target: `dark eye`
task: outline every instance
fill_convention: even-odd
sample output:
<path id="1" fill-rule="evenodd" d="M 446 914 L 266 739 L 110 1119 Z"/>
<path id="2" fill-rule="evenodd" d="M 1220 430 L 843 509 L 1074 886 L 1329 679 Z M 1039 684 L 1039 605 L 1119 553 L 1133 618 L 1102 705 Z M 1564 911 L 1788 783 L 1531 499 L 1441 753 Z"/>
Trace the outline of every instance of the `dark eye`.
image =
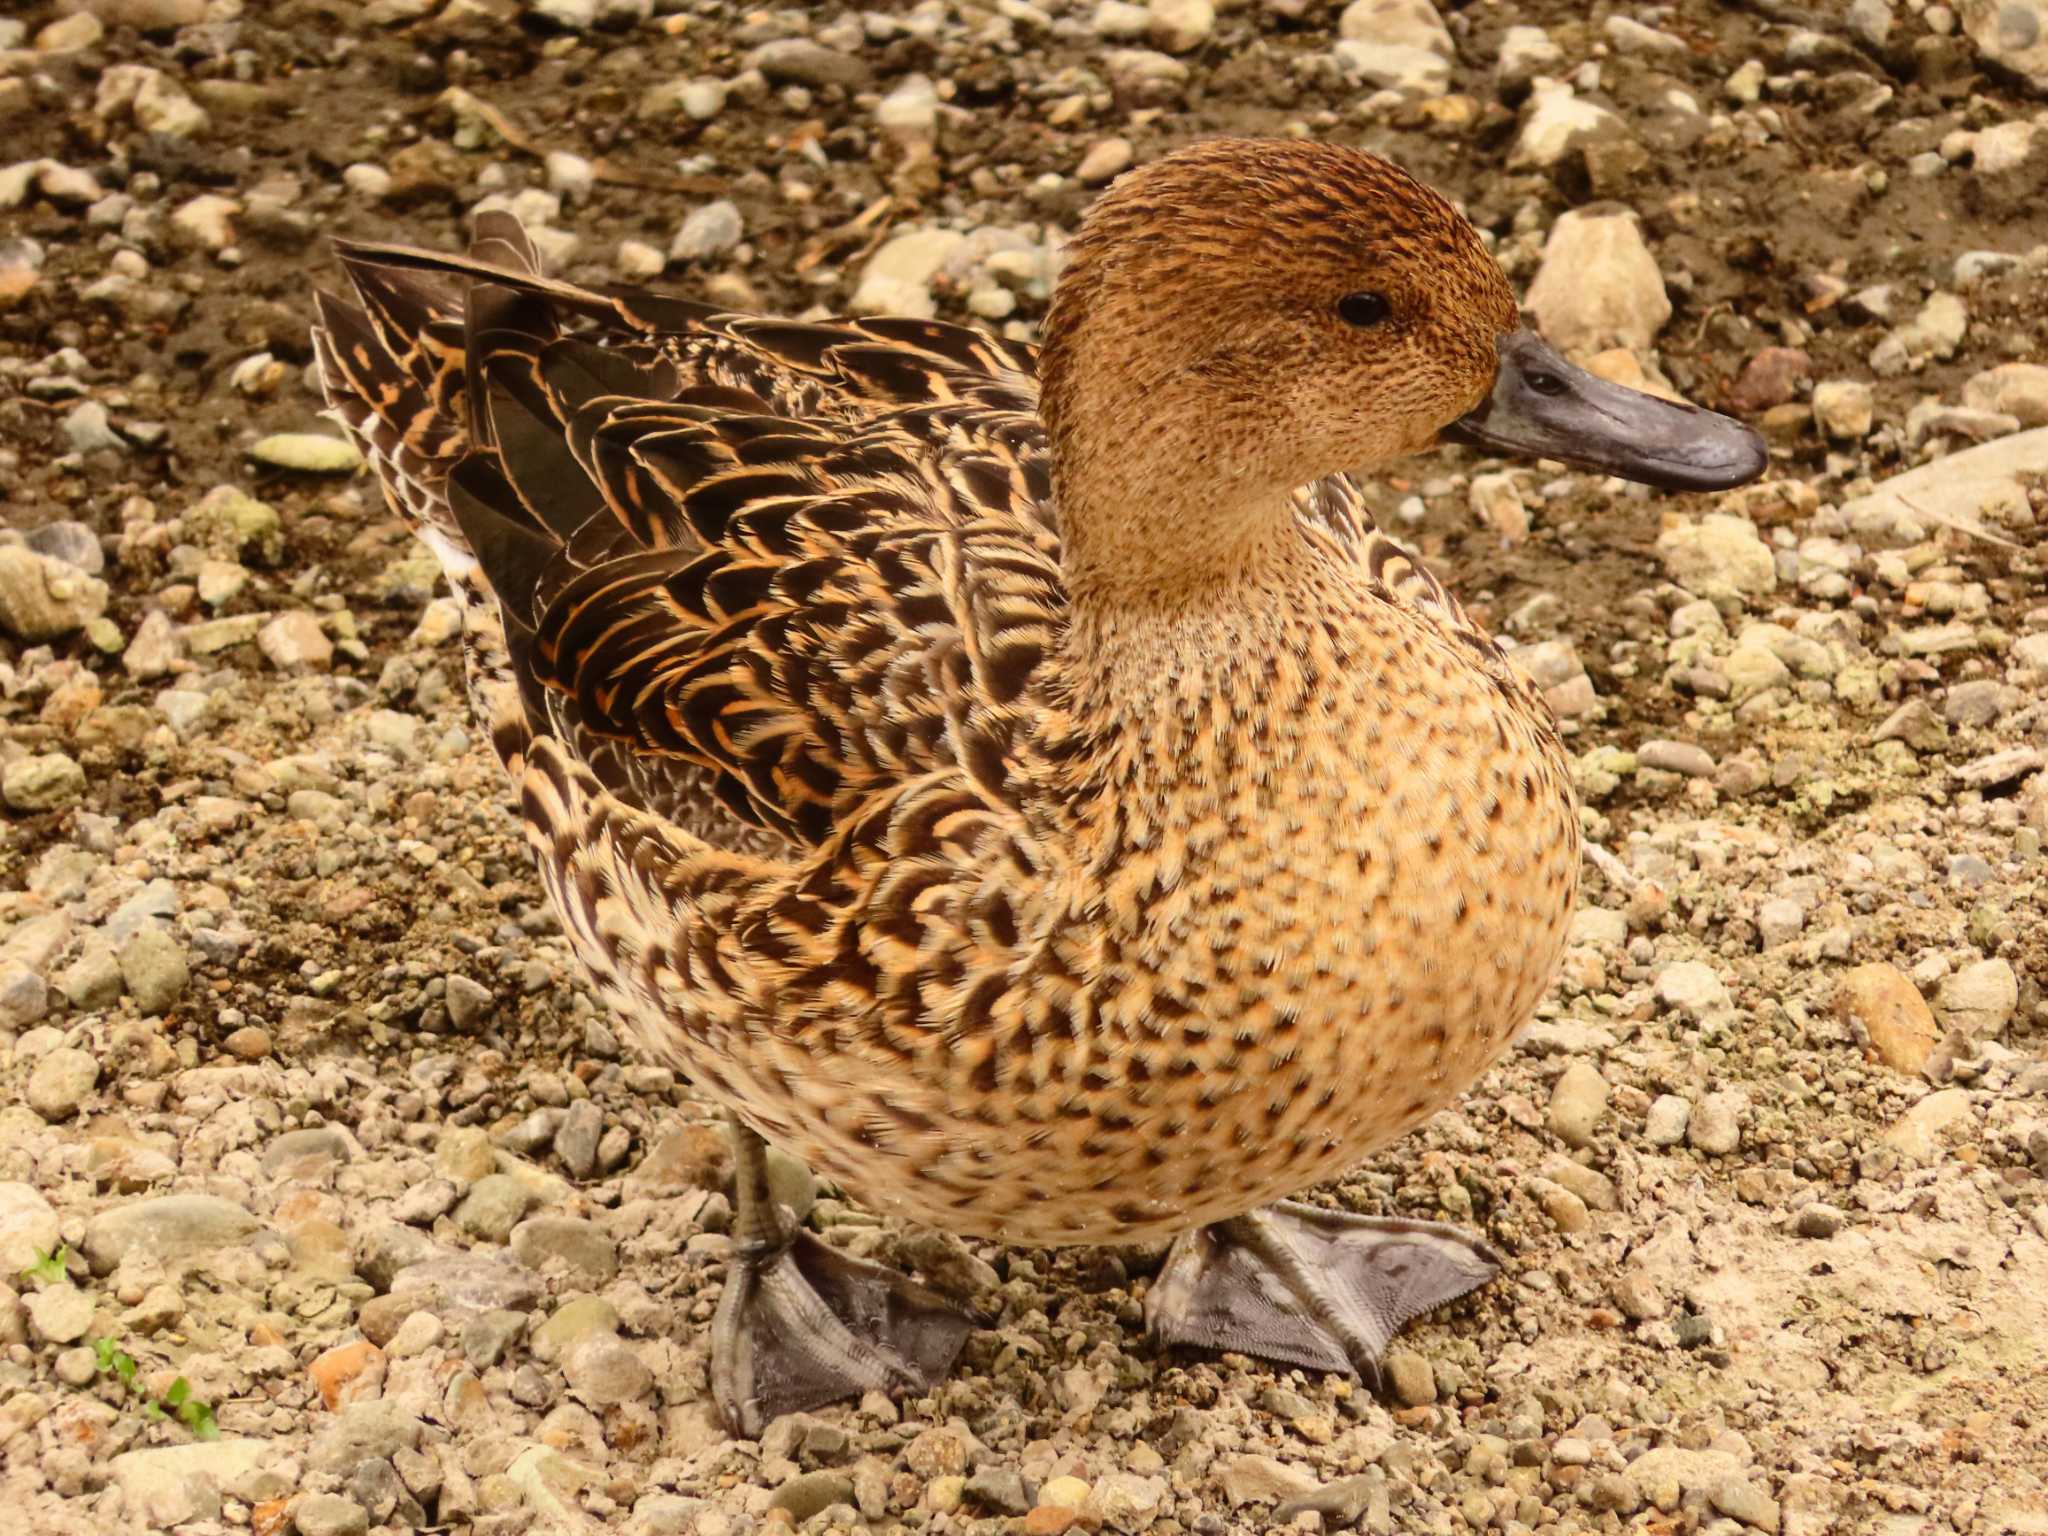
<path id="1" fill-rule="evenodd" d="M 1360 292 L 1347 295 L 1338 302 L 1337 311 L 1343 321 L 1355 327 L 1364 328 L 1375 326 L 1385 321 L 1391 313 L 1390 303 L 1384 295 L 1376 292 Z"/>
<path id="2" fill-rule="evenodd" d="M 1526 376 L 1527 387 L 1541 396 L 1556 396 L 1564 393 L 1566 388 L 1563 380 L 1554 374 L 1543 371 L 1533 371 Z"/>

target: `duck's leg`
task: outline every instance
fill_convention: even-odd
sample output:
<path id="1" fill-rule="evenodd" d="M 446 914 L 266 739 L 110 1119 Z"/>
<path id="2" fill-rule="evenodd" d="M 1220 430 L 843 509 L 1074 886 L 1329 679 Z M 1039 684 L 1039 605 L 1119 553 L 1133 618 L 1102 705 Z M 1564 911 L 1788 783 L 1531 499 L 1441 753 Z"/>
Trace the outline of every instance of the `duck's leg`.
<path id="1" fill-rule="evenodd" d="M 877 1389 L 892 1393 L 922 1393 L 945 1377 L 973 1325 L 970 1318 L 934 1293 L 892 1270 L 846 1256 L 797 1226 L 773 1200 L 767 1183 L 766 1142 L 735 1120 L 736 1186 L 733 1259 L 713 1325 L 711 1371 L 714 1397 L 729 1429 L 753 1439 L 778 1415 Z"/>
<path id="2" fill-rule="evenodd" d="M 1177 1240 L 1145 1301 L 1149 1331 L 1162 1344 L 1236 1351 L 1307 1368 L 1356 1374 L 1377 1391 L 1382 1353 L 1394 1334 L 1412 1318 L 1479 1288 L 1499 1273 L 1499 1258 L 1487 1245 L 1449 1226 L 1419 1221 L 1358 1216 L 1288 1201 L 1187 1233 Z"/>

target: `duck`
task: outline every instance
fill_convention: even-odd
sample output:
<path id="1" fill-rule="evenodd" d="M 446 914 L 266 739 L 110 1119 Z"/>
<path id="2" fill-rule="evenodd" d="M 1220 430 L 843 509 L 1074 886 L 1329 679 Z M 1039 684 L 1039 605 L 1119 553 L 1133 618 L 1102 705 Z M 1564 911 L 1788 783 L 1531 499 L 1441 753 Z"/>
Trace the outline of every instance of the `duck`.
<path id="1" fill-rule="evenodd" d="M 480 213 L 467 254 L 337 241 L 352 298 L 320 295 L 314 345 L 328 405 L 461 598 L 469 698 L 507 775 L 541 880 L 577 961 L 635 1046 L 729 1112 L 736 1151 L 734 1251 L 710 1334 L 713 1397 L 735 1434 L 844 1395 L 927 1392 L 945 1376 L 978 1319 L 909 1275 L 847 1255 L 804 1230 L 769 1194 L 767 1148 L 791 1153 L 881 1215 L 1003 1245 L 1172 1243 L 1145 1296 L 1146 1328 L 1162 1348 L 1229 1349 L 1376 1382 L 1386 1344 L 1410 1319 L 1484 1285 L 1501 1261 L 1484 1240 L 1450 1226 L 1319 1207 L 1294 1198 L 1406 1134 L 1481 1078 L 1552 982 L 1576 898 L 1582 836 L 1566 754 L 1545 702 L 1421 560 L 1375 526 L 1355 475 L 1444 444 L 1581 466 L 1675 492 L 1734 487 L 1766 468 L 1763 442 L 1739 421 L 1594 377 L 1527 330 L 1503 271 L 1455 205 L 1383 157 L 1325 141 L 1214 139 L 1182 147 L 1118 178 L 1080 220 L 1036 346 L 929 318 L 744 316 L 675 294 L 551 278 L 516 219 Z"/>

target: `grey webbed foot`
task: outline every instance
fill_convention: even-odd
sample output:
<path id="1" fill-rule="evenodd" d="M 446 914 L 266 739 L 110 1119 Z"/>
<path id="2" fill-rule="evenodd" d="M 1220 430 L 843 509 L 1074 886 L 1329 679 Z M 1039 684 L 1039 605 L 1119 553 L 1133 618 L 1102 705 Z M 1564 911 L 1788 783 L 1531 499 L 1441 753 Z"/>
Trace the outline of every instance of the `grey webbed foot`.
<path id="1" fill-rule="evenodd" d="M 1237 1351 L 1286 1364 L 1357 1375 L 1377 1390 L 1382 1354 L 1391 1338 L 1411 1319 L 1481 1287 L 1498 1273 L 1501 1261 L 1489 1246 L 1451 1226 L 1329 1211 L 1289 1201 L 1185 1234 L 1176 1242 L 1146 1299 L 1148 1330 L 1162 1344 Z"/>
<path id="2" fill-rule="evenodd" d="M 890 1269 L 845 1255 L 788 1221 L 766 1193 L 765 1142 L 735 1123 L 736 1171 L 735 1253 L 712 1329 L 711 1375 L 714 1399 L 729 1428 L 743 1437 L 757 1438 L 770 1419 L 876 1389 L 895 1395 L 924 1393 L 945 1377 L 972 1327 L 972 1320 L 935 1293 Z"/>

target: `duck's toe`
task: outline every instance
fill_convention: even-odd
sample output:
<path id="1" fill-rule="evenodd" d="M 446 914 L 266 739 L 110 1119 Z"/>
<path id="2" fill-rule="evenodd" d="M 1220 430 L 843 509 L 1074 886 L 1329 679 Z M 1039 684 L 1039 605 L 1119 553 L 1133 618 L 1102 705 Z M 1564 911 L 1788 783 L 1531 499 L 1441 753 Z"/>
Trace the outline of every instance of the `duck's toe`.
<path id="1" fill-rule="evenodd" d="M 735 1434 L 755 1439 L 773 1417 L 874 1390 L 900 1395 L 925 1393 L 947 1375 L 974 1321 L 931 1291 L 895 1271 L 844 1255 L 806 1232 L 798 1231 L 790 1242 L 735 1258 L 712 1329 L 712 1385 L 719 1410 Z"/>
<path id="2" fill-rule="evenodd" d="M 1479 1288 L 1499 1273 L 1499 1258 L 1487 1245 L 1455 1228 L 1435 1223 L 1361 1216 L 1285 1202 L 1181 1236 L 1146 1298 L 1147 1329 L 1160 1344 L 1242 1352 L 1281 1363 L 1358 1375 L 1377 1390 L 1380 1359 L 1390 1339 L 1411 1319 Z"/>

